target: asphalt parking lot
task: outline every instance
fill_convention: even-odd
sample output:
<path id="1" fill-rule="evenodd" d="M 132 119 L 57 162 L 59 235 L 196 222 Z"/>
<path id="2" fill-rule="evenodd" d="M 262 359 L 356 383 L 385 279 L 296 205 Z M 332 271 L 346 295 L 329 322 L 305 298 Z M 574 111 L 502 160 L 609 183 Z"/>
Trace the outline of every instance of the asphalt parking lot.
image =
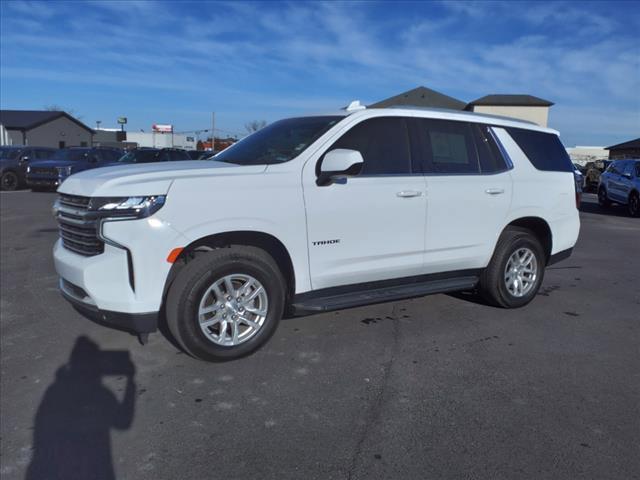
<path id="1" fill-rule="evenodd" d="M 59 295 L 50 251 L 58 233 L 50 211 L 54 193 L 1 193 L 1 478 L 120 479 L 361 479 L 458 478 L 471 479 L 558 478 L 640 479 L 640 220 L 627 217 L 623 209 L 599 210 L 594 195 L 585 195 L 581 235 L 573 257 L 548 269 L 540 295 L 527 307 L 512 311 L 483 306 L 467 295 L 439 295 L 283 321 L 273 339 L 254 356 L 228 363 L 207 365 L 178 351 L 159 333 L 144 347 L 135 338 L 94 324 L 78 315 Z"/>

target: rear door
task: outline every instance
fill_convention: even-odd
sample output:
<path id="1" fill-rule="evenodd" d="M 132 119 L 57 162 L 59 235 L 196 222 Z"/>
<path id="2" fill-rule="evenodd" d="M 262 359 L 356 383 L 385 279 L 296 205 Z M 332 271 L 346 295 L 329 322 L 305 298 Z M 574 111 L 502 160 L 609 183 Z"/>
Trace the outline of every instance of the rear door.
<path id="1" fill-rule="evenodd" d="M 497 238 L 503 227 L 510 206 L 512 191 L 512 182 L 508 166 L 500 154 L 489 127 L 465 122 L 433 119 L 415 119 L 420 136 L 427 190 L 427 217 L 425 239 L 425 267 L 428 273 L 472 269 L 486 266 L 495 246 Z"/>
<path id="2" fill-rule="evenodd" d="M 425 183 L 421 173 L 412 170 L 410 145 L 406 119 L 399 117 L 383 117 L 365 120 L 350 128 L 330 147 L 305 163 L 303 175 L 303 183 L 307 220 L 310 271 L 313 289 L 411 276 L 423 273 L 423 260 L 426 210 Z M 337 148 L 358 150 L 362 154 L 364 162 L 361 173 L 330 185 L 318 186 L 316 181 L 324 153 Z"/>

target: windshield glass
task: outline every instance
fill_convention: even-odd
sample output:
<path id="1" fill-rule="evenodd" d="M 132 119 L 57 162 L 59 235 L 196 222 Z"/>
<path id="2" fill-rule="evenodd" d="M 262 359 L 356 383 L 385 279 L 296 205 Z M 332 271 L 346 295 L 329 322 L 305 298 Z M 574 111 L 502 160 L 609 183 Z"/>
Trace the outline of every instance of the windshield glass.
<path id="1" fill-rule="evenodd" d="M 159 150 L 133 150 L 120 158 L 117 162 L 128 163 L 147 163 L 156 161 Z"/>
<path id="2" fill-rule="evenodd" d="M 52 159 L 56 160 L 75 161 L 79 161 L 85 159 L 90 149 L 74 149 L 72 150 L 62 149 L 56 151 L 52 157 Z"/>
<path id="3" fill-rule="evenodd" d="M 13 159 L 17 158 L 18 154 L 20 153 L 21 149 L 17 148 L 3 148 L 1 149 L 0 150 L 0 159 Z"/>
<path id="4" fill-rule="evenodd" d="M 308 146 L 344 117 L 340 116 L 324 116 L 320 117 L 308 117 L 287 119 L 278 121 L 259 130 L 237 144 L 221 152 L 212 160 L 242 165 L 252 165 L 284 163 L 294 158 L 304 151 Z"/>

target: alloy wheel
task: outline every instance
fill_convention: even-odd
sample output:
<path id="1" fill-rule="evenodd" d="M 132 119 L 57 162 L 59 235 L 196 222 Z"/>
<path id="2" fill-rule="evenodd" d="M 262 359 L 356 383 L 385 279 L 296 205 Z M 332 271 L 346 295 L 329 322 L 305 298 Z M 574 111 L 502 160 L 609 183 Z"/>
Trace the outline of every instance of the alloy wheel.
<path id="1" fill-rule="evenodd" d="M 535 285 L 538 275 L 538 262 L 535 253 L 529 248 L 523 247 L 516 250 L 509 258 L 506 265 L 504 273 L 504 279 L 505 285 L 510 294 L 519 298 L 528 294 Z"/>
<path id="2" fill-rule="evenodd" d="M 252 276 L 244 274 L 231 274 L 218 279 L 206 289 L 200 301 L 198 313 L 198 321 L 201 331 L 209 341 L 222 346 L 237 346 L 247 341 L 258 333 L 265 321 L 268 310 L 268 297 L 264 286 Z"/>

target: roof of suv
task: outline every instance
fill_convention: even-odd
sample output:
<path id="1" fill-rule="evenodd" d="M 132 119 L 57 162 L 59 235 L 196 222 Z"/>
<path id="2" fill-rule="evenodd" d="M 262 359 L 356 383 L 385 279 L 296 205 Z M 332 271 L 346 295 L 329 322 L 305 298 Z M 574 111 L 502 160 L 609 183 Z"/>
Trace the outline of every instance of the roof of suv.
<path id="1" fill-rule="evenodd" d="M 414 116 L 426 118 L 453 120 L 484 123 L 496 126 L 518 128 L 539 131 L 559 135 L 558 131 L 523 120 L 509 117 L 484 114 L 466 111 L 434 108 L 398 106 L 399 107 L 375 108 L 362 109 L 353 111 L 341 111 L 341 114 L 347 116 L 378 116 L 399 115 Z"/>

